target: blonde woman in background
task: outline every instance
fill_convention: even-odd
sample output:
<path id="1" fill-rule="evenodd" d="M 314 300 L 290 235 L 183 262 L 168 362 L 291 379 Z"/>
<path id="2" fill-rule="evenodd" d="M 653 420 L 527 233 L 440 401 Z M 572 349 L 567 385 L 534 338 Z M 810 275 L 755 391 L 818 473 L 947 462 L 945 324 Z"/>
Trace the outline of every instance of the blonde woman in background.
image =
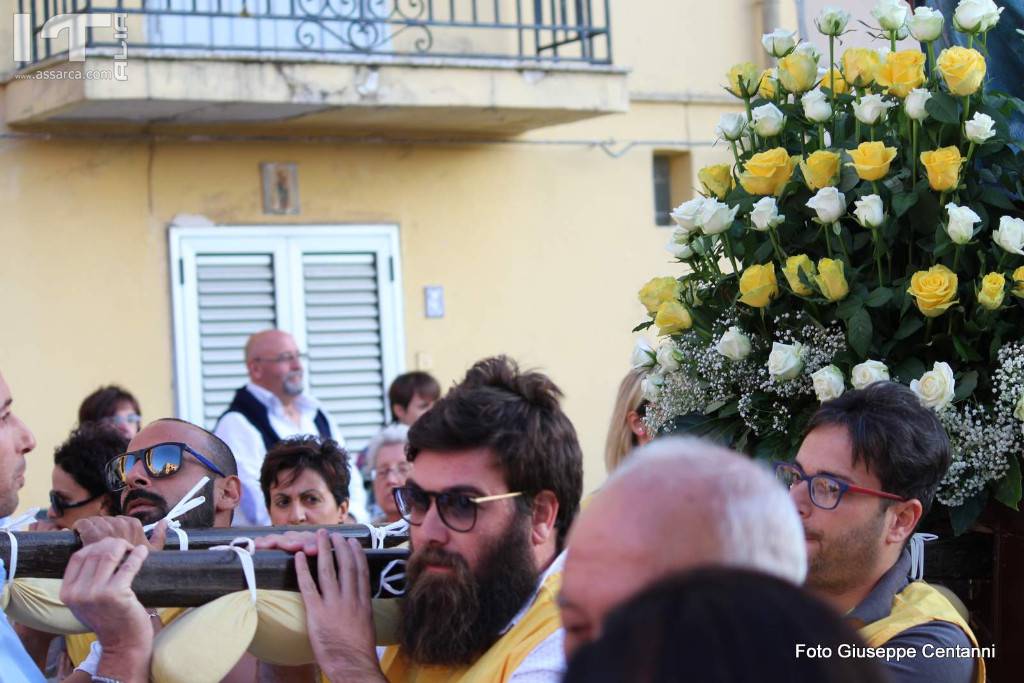
<path id="1" fill-rule="evenodd" d="M 616 469 L 631 450 L 648 442 L 652 439 L 643 420 L 648 402 L 642 395 L 641 385 L 642 373 L 635 369 L 631 369 L 620 383 L 605 445 L 605 461 L 607 473 L 611 473 Z"/>

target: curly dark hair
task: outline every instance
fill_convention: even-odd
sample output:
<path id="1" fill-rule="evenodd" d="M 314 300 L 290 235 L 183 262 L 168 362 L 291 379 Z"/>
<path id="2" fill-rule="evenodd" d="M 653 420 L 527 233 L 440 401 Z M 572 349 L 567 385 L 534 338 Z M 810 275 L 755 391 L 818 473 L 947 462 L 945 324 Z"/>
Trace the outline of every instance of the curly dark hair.
<path id="1" fill-rule="evenodd" d="M 535 371 L 521 372 L 514 361 L 503 355 L 478 361 L 467 373 L 465 378 L 410 427 L 408 451 L 410 462 L 423 450 L 458 452 L 484 447 L 494 452 L 503 470 L 510 491 L 521 491 L 525 494 L 516 499 L 521 511 L 530 511 L 535 495 L 546 490 L 554 493 L 559 504 L 556 522 L 557 546 L 561 549 L 566 534 L 578 511 L 582 490 L 582 453 L 574 427 L 560 407 L 561 391 L 546 375 Z"/>
<path id="2" fill-rule="evenodd" d="M 261 468 L 260 483 L 266 506 L 270 508 L 270 487 L 278 482 L 278 477 L 282 471 L 291 470 L 287 480 L 280 483 L 287 486 L 304 471 L 308 469 L 317 473 L 322 477 L 338 506 L 348 500 L 350 480 L 347 452 L 332 439 L 323 439 L 313 436 L 298 436 L 281 441 L 268 451 Z"/>
<path id="3" fill-rule="evenodd" d="M 105 474 L 106 464 L 126 451 L 129 440 L 118 431 L 109 429 L 95 423 L 86 423 L 73 431 L 67 439 L 54 450 L 54 464 L 66 472 L 92 496 L 105 495 L 106 507 L 112 514 L 118 514 L 120 496 L 109 490 Z"/>

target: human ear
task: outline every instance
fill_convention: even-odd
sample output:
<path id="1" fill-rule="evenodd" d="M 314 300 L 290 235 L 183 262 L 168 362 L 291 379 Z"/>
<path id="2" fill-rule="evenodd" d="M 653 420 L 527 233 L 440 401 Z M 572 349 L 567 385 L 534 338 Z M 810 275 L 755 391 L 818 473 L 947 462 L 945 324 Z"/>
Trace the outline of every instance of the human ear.
<path id="1" fill-rule="evenodd" d="M 892 504 L 889 509 L 891 518 L 886 536 L 887 543 L 903 545 L 913 533 L 923 513 L 923 507 L 920 501 L 916 499 Z"/>
<path id="2" fill-rule="evenodd" d="M 531 515 L 531 541 L 533 545 L 540 545 L 553 538 L 559 507 L 559 502 L 553 491 L 543 490 L 534 497 Z"/>
<path id="3" fill-rule="evenodd" d="M 233 510 L 239 505 L 241 496 L 241 483 L 239 477 L 233 476 L 224 477 L 217 489 L 220 494 L 216 496 L 215 509 L 219 511 Z"/>

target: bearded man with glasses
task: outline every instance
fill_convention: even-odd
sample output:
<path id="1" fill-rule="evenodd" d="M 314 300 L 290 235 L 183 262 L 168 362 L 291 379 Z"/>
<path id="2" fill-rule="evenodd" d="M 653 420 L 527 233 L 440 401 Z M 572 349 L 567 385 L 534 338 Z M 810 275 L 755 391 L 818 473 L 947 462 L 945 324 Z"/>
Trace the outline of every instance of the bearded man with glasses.
<path id="1" fill-rule="evenodd" d="M 400 644 L 375 653 L 364 555 L 357 545 L 323 532 L 260 539 L 256 545 L 296 551 L 296 568 L 305 603 L 310 641 L 322 671 L 331 681 L 489 681 L 560 681 L 564 669 L 563 632 L 555 600 L 560 584 L 565 536 L 578 510 L 582 487 L 582 454 L 574 428 L 558 404 L 562 393 L 543 373 L 520 372 L 513 361 L 498 356 L 476 363 L 459 384 L 410 427 L 408 453 L 415 465 L 404 485 L 393 490 L 398 511 L 410 523 L 411 555 L 407 569 L 408 586 L 401 610 Z M 336 555 L 338 577 L 331 562 L 317 563 L 319 589 L 313 582 L 304 557 L 311 552 Z"/>
<path id="2" fill-rule="evenodd" d="M 812 418 L 794 463 L 776 463 L 776 475 L 789 489 L 804 526 L 809 564 L 806 586 L 846 616 L 871 648 L 906 648 L 904 656 L 887 660 L 890 677 L 897 682 L 983 683 L 986 669 L 970 627 L 942 594 L 924 582 L 911 578 L 911 557 L 907 545 L 922 516 L 927 512 L 950 463 L 950 441 L 933 411 L 923 406 L 911 390 L 894 382 L 879 382 L 823 403 Z"/>

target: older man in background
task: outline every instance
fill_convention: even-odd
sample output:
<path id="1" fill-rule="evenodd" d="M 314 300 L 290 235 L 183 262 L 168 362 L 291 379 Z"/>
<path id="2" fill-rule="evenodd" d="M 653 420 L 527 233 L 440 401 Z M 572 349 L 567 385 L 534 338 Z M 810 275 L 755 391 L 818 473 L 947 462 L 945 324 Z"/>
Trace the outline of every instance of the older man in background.
<path id="1" fill-rule="evenodd" d="M 322 438 L 331 438 L 344 446 L 344 437 L 335 433 L 332 420 L 315 399 L 305 392 L 302 356 L 293 337 L 282 330 L 267 330 L 250 336 L 245 348 L 245 359 L 250 382 L 237 391 L 228 409 L 220 418 L 213 432 L 229 445 L 236 459 L 243 490 L 242 500 L 234 521 L 235 526 L 263 526 L 271 523 L 260 485 L 260 470 L 267 451 L 284 438 L 302 435 L 318 435 Z M 358 523 L 369 522 L 365 487 L 358 468 L 350 460 L 349 513 Z"/>

